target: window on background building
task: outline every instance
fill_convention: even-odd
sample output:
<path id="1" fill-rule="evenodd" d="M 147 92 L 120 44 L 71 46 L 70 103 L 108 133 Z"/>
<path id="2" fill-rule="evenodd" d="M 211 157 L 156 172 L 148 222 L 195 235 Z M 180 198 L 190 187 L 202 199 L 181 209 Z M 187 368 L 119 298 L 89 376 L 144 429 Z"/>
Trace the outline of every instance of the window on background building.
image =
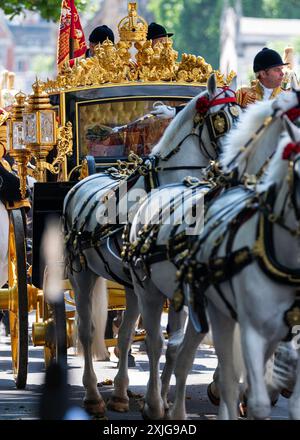
<path id="1" fill-rule="evenodd" d="M 17 60 L 16 65 L 16 71 L 18 72 L 22 72 L 27 71 L 27 64 L 26 60 L 20 59 L 21 60 Z"/>

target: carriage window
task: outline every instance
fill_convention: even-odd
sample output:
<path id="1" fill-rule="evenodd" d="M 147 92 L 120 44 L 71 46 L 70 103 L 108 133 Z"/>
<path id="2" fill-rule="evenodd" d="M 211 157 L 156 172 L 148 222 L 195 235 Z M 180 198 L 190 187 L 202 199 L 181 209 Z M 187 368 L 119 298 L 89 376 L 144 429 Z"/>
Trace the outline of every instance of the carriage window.
<path id="1" fill-rule="evenodd" d="M 150 100 L 129 100 L 121 102 L 117 101 L 107 103 L 87 104 L 79 104 L 79 153 L 81 157 L 87 155 L 109 157 L 118 157 L 127 156 L 130 151 L 133 151 L 139 155 L 145 155 L 149 154 L 160 139 L 171 120 L 161 120 L 155 117 L 150 114 L 154 104 L 158 99 Z M 172 106 L 178 106 L 186 101 L 180 100 L 161 100 L 164 104 Z"/>

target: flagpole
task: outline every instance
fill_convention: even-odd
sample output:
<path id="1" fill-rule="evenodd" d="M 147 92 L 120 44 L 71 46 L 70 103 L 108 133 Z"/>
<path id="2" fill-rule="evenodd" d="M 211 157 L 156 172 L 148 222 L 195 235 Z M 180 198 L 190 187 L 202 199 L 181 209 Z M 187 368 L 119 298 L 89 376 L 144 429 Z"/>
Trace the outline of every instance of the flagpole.
<path id="1" fill-rule="evenodd" d="M 75 34 L 74 36 L 75 26 L 74 20 L 75 16 L 75 7 L 74 0 L 70 0 L 71 12 L 71 27 L 70 31 L 69 50 L 69 57 L 70 59 L 74 58 L 74 42 Z"/>

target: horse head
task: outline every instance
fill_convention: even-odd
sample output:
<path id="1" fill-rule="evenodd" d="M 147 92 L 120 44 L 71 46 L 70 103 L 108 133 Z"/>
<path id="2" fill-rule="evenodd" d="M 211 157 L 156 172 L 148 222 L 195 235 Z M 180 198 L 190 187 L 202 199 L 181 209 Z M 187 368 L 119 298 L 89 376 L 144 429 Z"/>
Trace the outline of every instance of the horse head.
<path id="1" fill-rule="evenodd" d="M 179 164 L 186 169 L 198 169 L 195 175 L 199 175 L 199 169 L 207 167 L 210 161 L 216 159 L 220 150 L 220 142 L 223 137 L 232 127 L 239 117 L 239 107 L 236 102 L 235 92 L 227 86 L 221 87 L 217 87 L 215 74 L 211 74 L 207 84 L 207 88 L 191 100 L 177 116 L 172 120 L 161 139 L 152 151 L 151 155 L 156 156 L 163 161 L 168 161 L 168 165 Z M 182 177 L 178 176 L 177 181 L 181 180 L 186 173 Z M 188 174 L 193 174 L 190 170 Z"/>

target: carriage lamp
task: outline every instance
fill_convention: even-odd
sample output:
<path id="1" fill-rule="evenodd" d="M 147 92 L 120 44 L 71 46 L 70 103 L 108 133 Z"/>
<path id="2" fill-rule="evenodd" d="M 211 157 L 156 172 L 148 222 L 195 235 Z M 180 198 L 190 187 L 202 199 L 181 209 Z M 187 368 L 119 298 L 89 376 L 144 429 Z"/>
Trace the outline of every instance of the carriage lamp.
<path id="1" fill-rule="evenodd" d="M 58 127 L 56 120 L 56 113 L 50 102 L 49 96 L 44 90 L 44 83 L 37 79 L 32 86 L 33 92 L 29 97 L 23 115 L 24 144 L 29 148 L 36 162 L 36 167 L 34 173 L 34 177 L 41 182 L 46 182 L 46 171 L 58 175 L 60 172 L 64 180 L 67 180 L 66 156 L 73 154 L 73 144 L 72 125 L 69 121 L 65 125 Z M 47 162 L 46 159 L 49 153 L 56 146 L 57 154 L 52 163 Z"/>
<path id="2" fill-rule="evenodd" d="M 46 181 L 46 170 L 42 165 L 49 153 L 54 147 L 57 141 L 56 136 L 56 114 L 50 102 L 49 95 L 45 92 L 43 90 L 42 82 L 37 79 L 32 86 L 33 92 L 29 95 L 27 103 L 23 112 L 23 120 L 24 142 L 25 146 L 30 150 L 36 161 L 36 173 L 39 181 Z"/>
<path id="3" fill-rule="evenodd" d="M 20 92 L 15 95 L 15 99 L 13 103 L 11 113 L 6 122 L 6 149 L 10 156 L 14 158 L 16 164 L 18 169 L 18 173 L 20 181 L 20 190 L 22 199 L 25 199 L 26 195 L 27 164 L 30 158 L 31 154 L 30 150 L 25 146 L 24 141 L 23 124 L 22 113 L 24 109 L 26 96 L 24 93 Z"/>

